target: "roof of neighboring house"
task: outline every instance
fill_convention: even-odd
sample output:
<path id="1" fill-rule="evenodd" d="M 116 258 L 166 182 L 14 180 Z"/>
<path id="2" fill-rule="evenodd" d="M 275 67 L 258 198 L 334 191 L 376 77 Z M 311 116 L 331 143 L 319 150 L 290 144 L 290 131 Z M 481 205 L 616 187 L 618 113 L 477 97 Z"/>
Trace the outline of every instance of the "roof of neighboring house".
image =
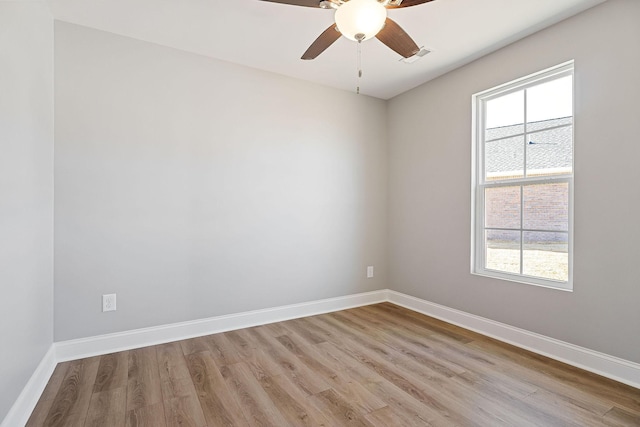
<path id="1" fill-rule="evenodd" d="M 571 168 L 573 160 L 572 139 L 572 117 L 561 118 L 527 123 L 527 132 L 540 131 L 527 134 L 526 154 L 527 174 L 532 175 L 551 173 L 555 170 L 566 170 Z M 513 177 L 522 176 L 522 172 L 525 155 L 523 147 L 523 139 L 524 125 L 519 123 L 514 125 L 485 129 L 485 164 L 487 176 Z M 510 135 L 520 135 L 514 137 Z"/>

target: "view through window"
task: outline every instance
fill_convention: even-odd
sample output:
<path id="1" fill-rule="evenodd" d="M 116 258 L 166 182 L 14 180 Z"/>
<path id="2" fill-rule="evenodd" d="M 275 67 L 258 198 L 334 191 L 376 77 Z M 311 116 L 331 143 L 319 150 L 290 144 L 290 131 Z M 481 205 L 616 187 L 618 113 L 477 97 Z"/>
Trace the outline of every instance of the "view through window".
<path id="1" fill-rule="evenodd" d="M 566 289 L 571 289 L 571 243 L 573 172 L 573 64 L 569 63 L 473 96 L 476 119 L 474 161 L 476 172 L 474 178 L 474 200 L 473 273 Z"/>

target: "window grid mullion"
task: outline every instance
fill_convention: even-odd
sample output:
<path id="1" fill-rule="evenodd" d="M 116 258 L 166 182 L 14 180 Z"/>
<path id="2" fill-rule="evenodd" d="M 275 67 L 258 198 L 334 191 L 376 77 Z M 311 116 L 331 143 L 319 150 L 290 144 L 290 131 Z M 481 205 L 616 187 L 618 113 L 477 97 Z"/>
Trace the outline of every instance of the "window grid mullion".
<path id="1" fill-rule="evenodd" d="M 523 146 L 523 157 L 524 161 L 523 168 L 523 177 L 526 178 L 528 177 L 527 170 L 527 141 L 528 137 L 527 126 L 528 122 L 527 101 L 527 96 L 529 90 L 525 89 L 523 98 L 524 106 L 524 121 L 523 125 L 524 129 Z"/>
<path id="2" fill-rule="evenodd" d="M 525 136 L 527 134 L 534 134 L 552 130 L 560 129 L 569 127 L 573 126 L 573 122 L 569 124 L 566 124 L 554 126 L 546 128 L 529 131 L 519 133 L 503 137 L 496 138 L 483 141 L 486 143 L 492 142 L 496 142 L 517 137 L 521 136 Z"/>
<path id="3" fill-rule="evenodd" d="M 509 181 L 506 180 L 502 181 L 493 181 L 478 185 L 484 189 L 489 188 L 510 187 L 514 187 L 519 185 L 526 186 L 546 184 L 559 183 L 568 183 L 573 176 L 563 175 L 559 176 L 531 177 L 524 179 L 513 179 Z"/>
<path id="4" fill-rule="evenodd" d="M 567 234 L 570 232 L 566 230 L 558 230 L 542 229 L 512 228 L 490 227 L 485 227 L 485 230 L 494 231 L 518 231 L 520 230 L 524 232 L 532 232 L 555 233 L 560 233 Z"/>
<path id="5" fill-rule="evenodd" d="M 528 178 L 527 161 L 527 130 L 528 119 L 527 102 L 528 90 L 525 88 L 523 97 L 524 107 L 524 120 L 523 155 L 524 162 L 523 167 L 523 177 Z M 520 275 L 524 275 L 523 262 L 523 246 L 524 234 L 523 229 L 524 225 L 523 221 L 524 201 L 523 192 L 524 194 L 524 186 L 520 184 L 520 254 L 519 252 L 520 260 Z"/>
<path id="6" fill-rule="evenodd" d="M 520 189 L 520 255 L 520 273 L 522 276 L 523 272 L 523 240 L 524 236 L 523 229 L 523 213 L 524 209 L 523 202 L 524 202 L 523 197 L 523 187 L 521 184 Z"/>

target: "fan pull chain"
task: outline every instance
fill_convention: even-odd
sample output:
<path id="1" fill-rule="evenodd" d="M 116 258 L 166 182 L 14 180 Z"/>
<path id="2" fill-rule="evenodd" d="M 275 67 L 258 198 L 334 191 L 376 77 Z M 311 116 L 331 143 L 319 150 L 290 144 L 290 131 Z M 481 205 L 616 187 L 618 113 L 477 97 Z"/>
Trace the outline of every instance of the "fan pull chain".
<path id="1" fill-rule="evenodd" d="M 361 55 L 361 40 L 359 40 L 357 44 L 357 62 L 358 76 L 356 92 L 358 94 L 360 94 L 360 84 L 362 76 Z"/>

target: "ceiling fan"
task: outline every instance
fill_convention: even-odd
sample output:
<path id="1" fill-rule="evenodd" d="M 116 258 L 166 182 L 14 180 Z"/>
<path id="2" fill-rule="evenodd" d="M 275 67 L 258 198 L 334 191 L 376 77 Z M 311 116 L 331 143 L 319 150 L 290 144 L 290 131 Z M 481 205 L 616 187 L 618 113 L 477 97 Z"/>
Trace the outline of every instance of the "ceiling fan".
<path id="1" fill-rule="evenodd" d="M 337 40 L 342 35 L 349 39 L 359 42 L 375 37 L 387 46 L 403 57 L 408 58 L 419 52 L 420 48 L 404 30 L 394 21 L 387 17 L 387 9 L 404 8 L 418 5 L 434 0 L 261 0 L 270 2 L 335 10 L 335 23 L 325 30 L 310 46 L 300 58 L 304 60 L 311 60 L 316 58 Z"/>

